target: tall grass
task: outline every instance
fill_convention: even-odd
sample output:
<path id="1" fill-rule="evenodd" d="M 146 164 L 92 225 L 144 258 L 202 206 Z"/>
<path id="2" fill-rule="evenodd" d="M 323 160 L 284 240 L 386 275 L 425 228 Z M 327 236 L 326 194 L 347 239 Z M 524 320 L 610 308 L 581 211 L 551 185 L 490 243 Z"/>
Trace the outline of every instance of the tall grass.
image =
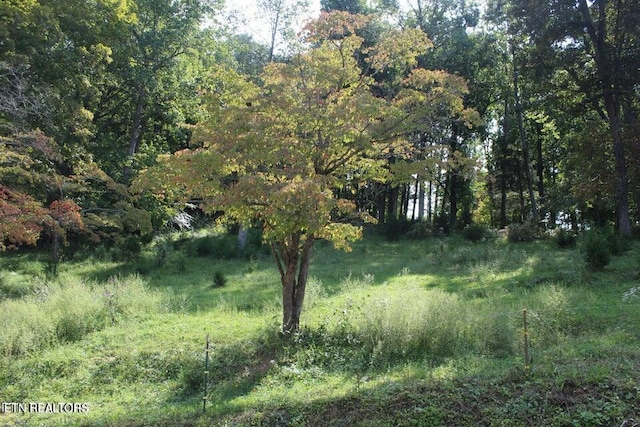
<path id="1" fill-rule="evenodd" d="M 122 279 L 113 277 L 105 286 L 94 284 L 77 279 L 66 279 L 59 283 L 40 284 L 33 293 L 18 299 L 8 299 L 0 302 L 0 324 L 4 330 L 0 337 L 0 354 L 6 357 L 23 355 L 62 343 L 79 340 L 87 334 L 114 324 L 125 319 L 144 316 L 162 309 L 164 300 L 161 294 L 148 290 L 139 276 L 130 276 Z"/>
<path id="2" fill-rule="evenodd" d="M 416 286 L 410 286 L 404 291 L 388 297 L 378 298 L 366 304 L 362 321 L 357 326 L 358 334 L 365 345 L 369 347 L 375 356 L 390 359 L 401 357 L 424 358 L 445 357 L 457 354 L 468 347 L 469 337 L 473 329 L 472 314 L 457 295 L 438 290 L 423 290 Z"/>
<path id="3" fill-rule="evenodd" d="M 473 305 L 457 294 L 437 289 L 426 289 L 418 284 L 392 285 L 385 286 L 386 292 L 370 292 L 371 276 L 364 274 L 362 278 L 350 276 L 343 280 L 350 293 L 317 325 L 308 327 L 301 332 L 294 346 L 285 349 L 285 359 L 300 366 L 322 366 L 339 370 L 358 371 L 383 368 L 411 361 L 439 361 L 448 358 L 472 354 L 500 357 L 512 356 L 520 346 L 520 336 L 517 328 L 518 312 L 500 313 L 488 312 L 480 306 Z M 369 288 L 367 293 L 357 292 Z"/>

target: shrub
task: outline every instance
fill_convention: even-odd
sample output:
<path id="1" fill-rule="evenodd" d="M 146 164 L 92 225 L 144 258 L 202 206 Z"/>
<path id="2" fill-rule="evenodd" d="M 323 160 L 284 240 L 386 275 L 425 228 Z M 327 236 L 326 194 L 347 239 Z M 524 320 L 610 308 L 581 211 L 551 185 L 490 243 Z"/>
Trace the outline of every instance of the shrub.
<path id="1" fill-rule="evenodd" d="M 223 287 L 225 286 L 227 282 L 227 277 L 226 279 L 225 274 L 218 270 L 214 273 L 213 282 L 213 286 L 217 288 Z"/>
<path id="2" fill-rule="evenodd" d="M 114 260 L 121 261 L 126 261 L 135 258 L 139 256 L 142 250 L 142 244 L 139 236 L 131 235 L 130 236 L 119 238 L 115 243 L 113 250 L 113 256 Z"/>
<path id="3" fill-rule="evenodd" d="M 407 233 L 407 237 L 415 239 L 422 239 L 430 237 L 433 235 L 433 230 L 430 224 L 426 221 L 420 221 L 412 225 L 410 229 Z"/>
<path id="4" fill-rule="evenodd" d="M 607 230 L 602 232 L 605 238 L 610 251 L 613 256 L 617 256 L 621 255 L 626 252 L 630 249 L 630 240 L 620 237 L 615 231 Z"/>
<path id="5" fill-rule="evenodd" d="M 202 257 L 207 257 L 212 255 L 216 253 L 217 249 L 216 244 L 216 240 L 211 235 L 206 237 L 198 238 L 193 241 L 192 250 L 197 256 Z"/>
<path id="6" fill-rule="evenodd" d="M 611 249 L 609 239 L 601 232 L 597 231 L 593 231 L 585 234 L 583 250 L 586 263 L 588 268 L 593 271 L 601 271 L 611 262 Z"/>
<path id="7" fill-rule="evenodd" d="M 379 225 L 379 230 L 386 240 L 391 241 L 398 241 L 403 236 L 409 232 L 412 226 L 412 222 L 405 218 L 400 218 L 390 217 L 386 222 Z"/>
<path id="8" fill-rule="evenodd" d="M 572 248 L 576 246 L 576 235 L 572 232 L 567 230 L 561 229 L 557 229 L 554 234 L 554 239 L 557 244 L 560 248 Z"/>
<path id="9" fill-rule="evenodd" d="M 155 246 L 154 251 L 154 257 L 156 266 L 160 267 L 164 265 L 168 260 L 174 252 L 173 245 L 165 238 L 163 238 L 158 240 Z"/>
<path id="10" fill-rule="evenodd" d="M 177 272 L 183 272 L 187 271 L 187 257 L 184 253 L 180 252 L 173 252 L 168 259 L 168 264 L 171 269 Z"/>
<path id="11" fill-rule="evenodd" d="M 462 232 L 462 236 L 467 240 L 474 242 L 478 242 L 484 239 L 488 236 L 488 230 L 484 226 L 476 224 L 471 224 L 464 228 Z"/>
<path id="12" fill-rule="evenodd" d="M 512 224 L 508 226 L 508 241 L 513 243 L 534 241 L 540 237 L 540 230 L 537 224 L 528 220 L 527 222 L 520 224 Z"/>

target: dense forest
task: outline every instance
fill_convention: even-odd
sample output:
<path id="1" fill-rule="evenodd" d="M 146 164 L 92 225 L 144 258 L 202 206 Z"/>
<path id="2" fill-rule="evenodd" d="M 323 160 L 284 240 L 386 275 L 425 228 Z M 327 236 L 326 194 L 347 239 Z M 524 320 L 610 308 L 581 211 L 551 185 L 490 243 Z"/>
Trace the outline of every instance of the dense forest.
<path id="1" fill-rule="evenodd" d="M 37 244 L 51 249 L 54 264 L 59 261 L 66 246 L 113 245 L 129 252 L 166 225 L 181 226 L 200 209 L 213 219 L 224 212 L 235 223 L 265 227 L 266 240 L 277 246 L 302 229 L 308 237 L 336 240 L 357 238 L 356 225 L 374 221 L 391 235 L 447 233 L 474 225 L 518 230 L 522 237 L 558 227 L 575 231 L 596 226 L 614 226 L 621 236 L 630 236 L 640 216 L 640 145 L 638 121 L 640 90 L 640 7 L 637 0 L 560 1 L 495 0 L 483 5 L 458 0 L 412 1 L 402 9 L 395 1 L 322 1 L 322 14 L 296 34 L 295 24 L 309 9 L 305 3 L 265 0 L 257 3 L 270 34 L 269 43 L 255 40 L 223 18 L 223 4 L 207 0 L 9 1 L 0 4 L 0 146 L 0 249 L 9 250 Z M 302 212 L 314 212 L 292 228 L 291 221 Z M 286 270 L 286 250 L 276 254 Z"/>

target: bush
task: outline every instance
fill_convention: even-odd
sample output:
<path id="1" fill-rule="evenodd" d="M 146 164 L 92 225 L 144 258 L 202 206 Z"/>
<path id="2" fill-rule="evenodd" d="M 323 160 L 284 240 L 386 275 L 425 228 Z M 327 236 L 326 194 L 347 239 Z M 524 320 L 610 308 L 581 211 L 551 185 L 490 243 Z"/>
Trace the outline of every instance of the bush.
<path id="1" fill-rule="evenodd" d="M 405 218 L 398 218 L 390 217 L 386 222 L 379 225 L 379 230 L 386 240 L 391 241 L 398 241 L 411 230 L 412 225 L 411 221 Z"/>
<path id="2" fill-rule="evenodd" d="M 213 286 L 217 288 L 223 287 L 226 285 L 227 281 L 225 274 L 218 270 L 214 273 L 213 282 Z"/>
<path id="3" fill-rule="evenodd" d="M 489 235 L 488 230 L 484 226 L 476 224 L 471 224 L 464 228 L 462 232 L 462 236 L 467 240 L 474 242 L 478 242 L 484 239 Z"/>
<path id="4" fill-rule="evenodd" d="M 194 239 L 191 249 L 197 257 L 206 257 L 214 255 L 218 250 L 218 242 L 215 238 L 211 236 L 205 237 Z"/>
<path id="5" fill-rule="evenodd" d="M 533 241 L 540 238 L 540 230 L 537 224 L 530 221 L 520 224 L 512 224 L 508 226 L 508 234 L 507 232 L 508 241 L 513 243 L 524 242 L 528 242 Z"/>
<path id="6" fill-rule="evenodd" d="M 576 235 L 572 232 L 567 230 L 561 229 L 557 229 L 554 234 L 554 239 L 557 244 L 560 248 L 574 248 L 576 245 Z"/>
<path id="7" fill-rule="evenodd" d="M 174 252 L 174 248 L 170 241 L 164 238 L 158 240 L 155 246 L 154 251 L 154 261 L 156 266 L 160 267 L 164 265 L 170 258 Z"/>
<path id="8" fill-rule="evenodd" d="M 262 236 L 260 231 L 255 229 L 249 229 L 246 246 L 243 250 L 239 248 L 237 234 L 232 231 L 227 233 L 215 235 L 211 235 L 194 239 L 189 247 L 189 252 L 194 255 L 200 257 L 211 257 L 219 259 L 233 259 L 240 258 L 249 259 L 260 254 L 268 254 L 269 250 L 268 246 L 262 244 Z"/>
<path id="9" fill-rule="evenodd" d="M 602 232 L 605 238 L 610 251 L 613 256 L 619 256 L 626 252 L 630 249 L 630 240 L 620 237 L 615 231 L 607 230 Z"/>
<path id="10" fill-rule="evenodd" d="M 407 233 L 407 237 L 415 239 L 423 239 L 431 237 L 433 234 L 433 230 L 431 225 L 426 221 L 420 221 L 412 225 L 410 229 Z"/>
<path id="11" fill-rule="evenodd" d="M 117 261 L 125 261 L 133 259 L 138 257 L 142 250 L 142 245 L 140 237 L 134 235 L 130 235 L 130 236 L 119 238 L 115 243 L 113 250 L 113 259 Z"/>
<path id="12" fill-rule="evenodd" d="M 169 257 L 167 263 L 172 270 L 178 272 L 183 272 L 187 271 L 187 257 L 184 253 L 180 252 L 173 252 Z"/>
<path id="13" fill-rule="evenodd" d="M 599 231 L 593 231 L 585 234 L 583 250 L 586 263 L 588 268 L 593 271 L 601 271 L 611 262 L 611 249 L 609 239 L 606 235 Z"/>

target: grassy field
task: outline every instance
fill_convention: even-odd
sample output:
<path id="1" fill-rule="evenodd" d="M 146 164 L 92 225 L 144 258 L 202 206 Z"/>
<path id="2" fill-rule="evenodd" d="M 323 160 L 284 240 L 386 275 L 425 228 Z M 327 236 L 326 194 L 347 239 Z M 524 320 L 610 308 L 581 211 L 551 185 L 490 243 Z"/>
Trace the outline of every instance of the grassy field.
<path id="1" fill-rule="evenodd" d="M 90 258 L 68 260 L 59 267 L 56 278 L 47 275 L 46 257 L 37 253 L 3 254 L 0 263 L 0 405 L 4 404 L 0 425 L 19 426 L 203 426 L 207 425 L 378 426 L 520 425 L 525 426 L 631 426 L 640 424 L 640 288 L 640 248 L 637 243 L 600 272 L 586 270 L 580 249 L 561 249 L 551 240 L 514 244 L 495 239 L 474 244 L 457 237 L 389 242 L 372 235 L 355 244 L 351 253 L 338 252 L 320 241 L 314 254 L 301 334 L 287 338 L 280 337 L 280 284 L 271 256 L 260 249 L 241 256 L 228 249 L 229 240 L 202 233 L 159 238 L 134 259 L 113 262 L 103 249 Z M 77 403 L 78 409 L 64 404 L 57 413 L 20 413 L 20 407 L 10 403 Z M 205 343 L 208 333 L 210 344 L 207 409 L 203 414 Z M 526 312 L 529 352 L 525 357 L 523 308 Z"/>

